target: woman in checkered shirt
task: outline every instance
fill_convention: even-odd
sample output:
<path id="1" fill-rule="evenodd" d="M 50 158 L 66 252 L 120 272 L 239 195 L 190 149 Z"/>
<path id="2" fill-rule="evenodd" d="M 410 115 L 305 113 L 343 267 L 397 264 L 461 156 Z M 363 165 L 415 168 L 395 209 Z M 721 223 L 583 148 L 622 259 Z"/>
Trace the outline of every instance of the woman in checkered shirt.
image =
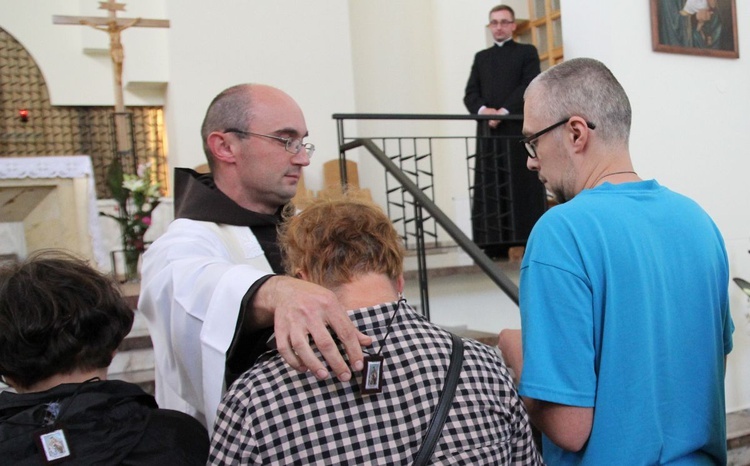
<path id="1" fill-rule="evenodd" d="M 452 348 L 451 334 L 428 321 L 400 298 L 404 286 L 402 242 L 387 216 L 373 202 L 351 195 L 335 199 L 318 200 L 285 223 L 279 236 L 288 273 L 331 289 L 348 310 L 350 317 L 359 330 L 373 337 L 374 343 L 365 352 L 383 358 L 382 375 L 372 380 L 381 382 L 380 390 L 364 387 L 364 374 L 345 383 L 335 378 L 319 380 L 311 373 L 299 372 L 288 366 L 272 348 L 231 386 L 219 407 L 209 459 L 210 464 L 411 464 L 423 440 L 445 381 Z M 505 464 L 534 465 L 543 463 L 533 443 L 528 416 L 501 358 L 492 348 L 473 340 L 464 339 L 465 352 L 461 375 L 448 417 L 431 459 L 432 464 L 500 465 Z"/>

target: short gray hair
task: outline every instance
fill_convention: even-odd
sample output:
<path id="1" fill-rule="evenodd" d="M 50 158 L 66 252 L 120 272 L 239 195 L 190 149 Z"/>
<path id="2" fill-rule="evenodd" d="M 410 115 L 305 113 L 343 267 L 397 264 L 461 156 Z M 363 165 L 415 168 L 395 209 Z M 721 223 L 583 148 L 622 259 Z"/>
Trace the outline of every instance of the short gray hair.
<path id="1" fill-rule="evenodd" d="M 212 101 L 209 106 L 201 127 L 201 134 L 204 152 L 209 166 L 212 172 L 214 168 L 213 155 L 207 141 L 208 136 L 213 132 L 233 128 L 247 131 L 253 115 L 251 92 L 253 84 L 239 84 L 226 89 L 216 96 Z"/>
<path id="2" fill-rule="evenodd" d="M 603 140 L 612 144 L 622 144 L 627 147 L 629 138 L 632 115 L 630 103 L 624 89 L 612 73 L 603 63 L 591 58 L 575 58 L 554 66 L 535 78 L 526 90 L 526 95 L 533 93 L 540 98 L 536 103 L 539 113 L 548 118 L 551 123 L 570 116 L 580 116 L 596 125 L 596 134 Z"/>

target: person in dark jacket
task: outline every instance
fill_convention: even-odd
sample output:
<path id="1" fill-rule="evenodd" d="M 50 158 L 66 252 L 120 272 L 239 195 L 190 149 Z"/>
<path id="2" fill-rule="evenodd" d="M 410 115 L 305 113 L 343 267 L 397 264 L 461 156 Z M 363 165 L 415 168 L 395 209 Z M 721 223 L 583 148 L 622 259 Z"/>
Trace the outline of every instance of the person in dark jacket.
<path id="1" fill-rule="evenodd" d="M 506 5 L 498 5 L 490 10 L 488 28 L 493 38 L 493 46 L 476 53 L 465 90 L 464 103 L 469 113 L 481 115 L 509 115 L 506 119 L 479 121 L 477 131 L 477 152 L 472 201 L 472 219 L 473 239 L 491 257 L 505 256 L 509 246 L 524 244 L 533 225 L 546 209 L 546 196 L 544 188 L 535 175 L 526 169 L 526 153 L 519 142 L 521 138 L 524 90 L 540 72 L 540 59 L 535 45 L 514 42 L 513 35 L 517 27 L 514 10 Z"/>
<path id="2" fill-rule="evenodd" d="M 150 464 L 205 464 L 208 453 L 208 433 L 199 422 L 184 413 L 159 409 L 153 397 L 134 384 L 107 379 L 107 370 L 117 348 L 132 327 L 134 314 L 112 281 L 80 260 L 61 252 L 44 252 L 18 264 L 5 265 L 0 271 L 0 375 L 15 391 L 0 392 L 0 457 L 4 464 L 24 465 L 56 463 L 145 465 Z"/>

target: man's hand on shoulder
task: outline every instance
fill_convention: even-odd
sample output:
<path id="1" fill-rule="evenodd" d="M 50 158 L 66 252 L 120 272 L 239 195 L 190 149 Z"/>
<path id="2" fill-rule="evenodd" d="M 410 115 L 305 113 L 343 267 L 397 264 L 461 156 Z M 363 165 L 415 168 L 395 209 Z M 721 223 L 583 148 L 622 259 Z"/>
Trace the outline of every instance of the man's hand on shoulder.
<path id="1" fill-rule="evenodd" d="M 253 305 L 257 312 L 272 312 L 277 350 L 289 365 L 300 371 L 312 371 L 318 379 L 326 379 L 329 374 L 324 364 L 315 355 L 310 345 L 310 335 L 335 375 L 342 381 L 349 381 L 352 376 L 351 370 L 362 371 L 363 365 L 362 346 L 372 345 L 372 339 L 356 329 L 333 292 L 315 284 L 294 278 L 283 276 L 274 276 L 261 286 L 256 294 Z M 345 361 L 330 333 L 328 327 L 335 333 L 344 346 L 351 365 L 351 369 Z"/>

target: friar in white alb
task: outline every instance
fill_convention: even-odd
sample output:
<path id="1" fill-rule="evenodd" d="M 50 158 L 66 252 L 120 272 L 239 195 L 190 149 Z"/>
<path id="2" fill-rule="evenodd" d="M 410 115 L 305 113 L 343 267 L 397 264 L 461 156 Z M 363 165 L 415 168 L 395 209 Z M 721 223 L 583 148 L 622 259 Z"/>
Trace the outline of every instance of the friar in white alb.
<path id="1" fill-rule="evenodd" d="M 154 348 L 156 371 L 156 395 L 159 406 L 184 411 L 211 427 L 224 389 L 265 350 L 268 338 L 275 332 L 275 345 L 288 363 L 299 371 L 311 371 L 322 380 L 331 372 L 341 380 L 349 380 L 363 365 L 362 345 L 371 345 L 371 339 L 356 330 L 333 292 L 304 281 L 281 275 L 281 260 L 276 241 L 276 228 L 296 191 L 302 168 L 308 165 L 315 146 L 303 142 L 308 133 L 302 110 L 290 96 L 276 88 L 257 84 L 242 84 L 226 89 L 212 100 L 202 126 L 201 135 L 211 174 L 202 175 L 187 169 L 175 170 L 175 222 L 144 253 L 139 309 L 147 320 Z M 350 366 L 334 344 L 329 328 L 345 346 Z M 310 348 L 310 337 L 320 347 L 331 348 L 322 355 L 327 365 Z"/>

